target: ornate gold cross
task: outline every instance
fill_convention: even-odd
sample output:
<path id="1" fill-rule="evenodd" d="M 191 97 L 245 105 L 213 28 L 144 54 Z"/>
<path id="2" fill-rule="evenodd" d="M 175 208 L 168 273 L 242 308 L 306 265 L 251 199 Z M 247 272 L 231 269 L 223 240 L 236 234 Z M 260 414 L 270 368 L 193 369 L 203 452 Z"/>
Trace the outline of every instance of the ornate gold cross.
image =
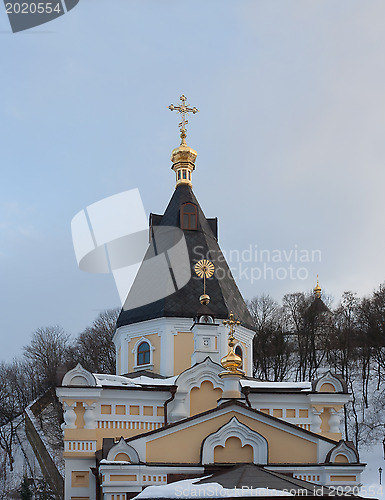
<path id="1" fill-rule="evenodd" d="M 186 128 L 187 123 L 188 125 L 188 120 L 186 120 L 186 113 L 192 112 L 194 114 L 198 112 L 199 110 L 195 107 L 189 107 L 186 103 L 187 98 L 184 94 L 180 98 L 181 103 L 178 107 L 172 104 L 168 107 L 171 111 L 175 110 L 179 112 L 182 116 L 182 120 L 179 124 L 179 128 L 181 129 L 181 133 L 180 135 L 182 139 L 182 143 L 184 143 L 187 135 Z"/>
<path id="2" fill-rule="evenodd" d="M 231 336 L 232 338 L 235 331 L 235 326 L 236 326 L 240 325 L 240 321 L 234 319 L 234 316 L 232 312 L 230 312 L 229 319 L 223 321 L 223 324 L 229 326 L 230 329 L 229 334 L 230 338 Z"/>

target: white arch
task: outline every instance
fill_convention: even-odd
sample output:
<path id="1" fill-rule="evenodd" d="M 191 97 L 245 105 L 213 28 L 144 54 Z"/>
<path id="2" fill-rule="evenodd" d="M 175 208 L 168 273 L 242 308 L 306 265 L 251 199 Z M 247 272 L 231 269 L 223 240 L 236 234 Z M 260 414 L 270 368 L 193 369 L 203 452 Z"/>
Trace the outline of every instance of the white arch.
<path id="1" fill-rule="evenodd" d="M 209 356 L 202 362 L 197 364 L 181 373 L 176 379 L 175 383 L 178 387 L 178 392 L 190 392 L 192 388 L 197 387 L 199 388 L 203 381 L 210 381 L 213 385 L 214 389 L 219 388 L 223 389 L 223 380 L 217 375 L 224 369 L 218 364 L 213 362 Z"/>
<path id="2" fill-rule="evenodd" d="M 192 367 L 187 369 L 178 376 L 175 382 L 177 386 L 177 391 L 174 400 L 169 403 L 169 420 L 173 422 L 190 416 L 190 392 L 195 387 L 199 388 L 204 380 L 213 383 L 213 389 L 219 388 L 223 390 L 223 381 L 218 375 L 224 369 L 218 364 L 213 362 L 209 356 L 204 361 L 196 364 Z"/>
<path id="3" fill-rule="evenodd" d="M 242 423 L 234 416 L 229 422 L 212 434 L 206 437 L 202 445 L 202 464 L 210 464 L 214 463 L 214 450 L 216 446 L 225 446 L 226 440 L 230 437 L 236 437 L 240 439 L 242 446 L 249 445 L 253 448 L 253 462 L 256 464 L 267 464 L 268 452 L 268 444 L 265 438 Z"/>
<path id="4" fill-rule="evenodd" d="M 92 373 L 84 369 L 79 362 L 76 367 L 65 374 L 62 381 L 62 386 L 81 386 L 96 387 L 96 380 Z"/>
<path id="5" fill-rule="evenodd" d="M 120 453 L 125 453 L 129 458 L 131 463 L 138 464 L 140 460 L 139 461 L 139 456 L 136 450 L 131 446 L 127 444 L 123 437 L 121 437 L 118 443 L 112 447 L 109 451 L 107 455 L 107 461 L 115 461 L 116 456 Z"/>
<path id="6" fill-rule="evenodd" d="M 336 393 L 337 392 L 345 392 L 344 389 L 342 382 L 335 376 L 329 371 L 317 381 L 315 387 L 315 392 L 320 392 L 322 385 L 327 383 L 332 385 L 334 388 Z"/>
<path id="7" fill-rule="evenodd" d="M 359 460 L 357 452 L 346 444 L 344 441 L 340 441 L 335 447 L 330 450 L 326 458 L 326 462 L 330 462 L 331 463 L 335 462 L 336 455 L 342 455 L 346 457 L 349 463 L 358 463 Z"/>
<path id="8" fill-rule="evenodd" d="M 153 352 L 155 349 L 151 342 L 148 338 L 142 336 L 135 344 L 133 350 L 132 348 L 132 352 L 134 355 L 134 369 L 145 368 L 149 368 L 153 367 Z M 150 362 L 143 365 L 138 365 L 137 362 L 137 353 L 138 347 L 143 343 L 141 342 L 145 342 L 149 345 L 150 351 Z"/>

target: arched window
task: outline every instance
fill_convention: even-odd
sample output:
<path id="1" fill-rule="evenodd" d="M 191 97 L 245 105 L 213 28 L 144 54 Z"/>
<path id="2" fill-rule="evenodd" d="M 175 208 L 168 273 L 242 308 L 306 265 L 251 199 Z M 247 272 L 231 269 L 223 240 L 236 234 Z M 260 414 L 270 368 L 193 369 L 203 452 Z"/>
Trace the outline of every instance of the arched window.
<path id="1" fill-rule="evenodd" d="M 142 341 L 144 342 L 141 342 L 137 349 L 137 365 L 146 365 L 150 363 L 150 346 L 147 341 Z"/>
<path id="2" fill-rule="evenodd" d="M 237 355 L 243 359 L 243 354 L 242 350 L 239 345 L 237 347 L 236 345 L 235 354 Z"/>
<path id="3" fill-rule="evenodd" d="M 235 352 L 235 354 L 239 356 L 242 360 L 242 369 L 243 367 L 243 353 L 242 348 L 238 345 L 237 345 L 234 352 Z"/>
<path id="4" fill-rule="evenodd" d="M 186 203 L 181 206 L 181 228 L 183 229 L 192 230 L 196 230 L 197 228 L 197 206 L 191 203 Z"/>
<path id="5" fill-rule="evenodd" d="M 203 315 L 199 317 L 199 323 L 212 324 L 214 323 L 213 317 L 209 315 Z"/>

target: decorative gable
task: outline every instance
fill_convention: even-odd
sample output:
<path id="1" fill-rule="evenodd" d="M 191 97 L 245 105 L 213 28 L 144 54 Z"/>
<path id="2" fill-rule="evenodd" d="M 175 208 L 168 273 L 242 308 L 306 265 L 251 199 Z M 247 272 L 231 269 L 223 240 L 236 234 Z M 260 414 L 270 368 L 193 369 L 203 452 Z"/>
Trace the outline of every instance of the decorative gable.
<path id="1" fill-rule="evenodd" d="M 81 386 L 94 387 L 97 385 L 96 380 L 92 373 L 84 369 L 80 363 L 75 367 L 75 368 L 66 373 L 62 381 L 62 386 Z"/>
<path id="2" fill-rule="evenodd" d="M 253 463 L 258 464 L 267 464 L 268 456 L 268 445 L 267 441 L 264 437 L 241 422 L 234 416 L 230 421 L 215 432 L 211 434 L 203 441 L 202 448 L 202 464 L 211 464 L 215 462 L 214 454 L 217 447 L 221 447 L 225 448 L 226 442 L 229 438 L 237 438 L 240 440 L 242 447 L 249 446 L 252 448 Z"/>

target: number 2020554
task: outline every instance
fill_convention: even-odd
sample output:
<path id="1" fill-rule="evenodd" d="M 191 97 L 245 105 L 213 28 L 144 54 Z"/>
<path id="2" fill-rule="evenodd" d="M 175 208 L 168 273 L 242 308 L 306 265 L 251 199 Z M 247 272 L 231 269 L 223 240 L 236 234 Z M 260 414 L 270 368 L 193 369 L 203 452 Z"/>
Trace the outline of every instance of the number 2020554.
<path id="1" fill-rule="evenodd" d="M 40 2 L 25 2 L 21 3 L 15 2 L 17 3 L 6 3 L 6 10 L 7 14 L 49 14 L 54 13 L 59 14 L 63 13 L 61 4 L 53 2 L 46 3 Z"/>

